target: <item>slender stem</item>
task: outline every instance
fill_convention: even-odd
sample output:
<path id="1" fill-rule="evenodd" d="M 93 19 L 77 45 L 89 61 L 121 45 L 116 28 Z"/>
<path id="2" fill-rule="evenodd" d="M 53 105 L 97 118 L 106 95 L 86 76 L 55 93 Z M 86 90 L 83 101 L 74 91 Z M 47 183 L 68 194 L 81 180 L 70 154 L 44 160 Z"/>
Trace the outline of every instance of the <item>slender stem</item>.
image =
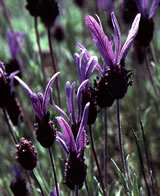
<path id="1" fill-rule="evenodd" d="M 48 35 L 48 39 L 50 51 L 51 58 L 52 60 L 53 68 L 55 73 L 58 71 L 57 68 L 56 62 L 55 55 L 52 45 L 52 41 L 51 36 L 50 27 L 48 27 L 47 30 Z M 59 105 L 61 108 L 61 100 L 59 87 L 58 78 L 56 78 L 56 86 L 58 98 Z"/>
<path id="2" fill-rule="evenodd" d="M 148 196 L 152 195 L 150 193 L 150 189 L 146 178 L 144 165 L 143 162 L 142 154 L 140 148 L 139 144 L 139 140 L 137 136 L 137 135 L 133 129 L 132 127 L 132 130 L 136 143 L 138 151 L 140 163 L 143 176 L 146 186 L 148 195 Z"/>
<path id="3" fill-rule="evenodd" d="M 145 60 L 149 75 L 150 79 L 151 82 L 153 87 L 158 100 L 160 103 L 160 96 L 157 88 L 154 82 L 153 76 L 152 75 L 152 71 L 150 65 L 149 59 L 148 58 L 146 54 L 145 56 Z"/>
<path id="4" fill-rule="evenodd" d="M 94 143 L 92 133 L 91 125 L 89 125 L 89 129 L 90 139 L 91 147 L 94 157 L 98 171 L 100 181 L 104 196 L 105 196 L 104 184 L 103 183 L 102 176 L 100 168 L 97 157 L 94 146 Z"/>
<path id="5" fill-rule="evenodd" d="M 152 189 L 154 196 L 156 194 L 155 187 L 154 179 L 155 179 L 153 175 L 153 171 L 152 173 L 153 170 L 151 166 L 153 164 L 149 164 L 151 163 L 151 160 L 150 162 L 151 158 L 150 159 L 149 161 L 149 157 L 151 157 L 152 156 L 149 156 L 148 150 L 147 145 L 148 147 L 147 143 L 144 131 L 144 129 L 142 121 L 140 117 L 140 113 L 139 115 L 139 120 L 141 128 L 143 141 L 145 154 L 147 162 L 148 171 L 150 176 Z"/>
<path id="6" fill-rule="evenodd" d="M 46 196 L 45 195 L 43 191 L 42 187 L 35 174 L 33 170 L 31 170 L 32 176 L 33 174 L 34 179 L 39 187 L 41 191 L 42 196 Z"/>
<path id="7" fill-rule="evenodd" d="M 108 182 L 107 175 L 107 167 L 108 163 L 107 165 L 108 153 L 108 143 L 107 139 L 108 141 L 107 130 L 107 108 L 104 108 L 104 186 L 106 194 L 107 196 L 107 180 Z"/>
<path id="8" fill-rule="evenodd" d="M 85 185 L 88 196 L 91 196 L 89 190 L 87 182 L 87 180 L 85 180 Z"/>
<path id="9" fill-rule="evenodd" d="M 9 130 L 11 134 L 15 144 L 18 144 L 18 141 L 16 137 L 12 128 L 12 124 L 11 126 L 10 121 L 6 110 L 3 106 L 3 110 L 4 116 L 9 128 Z"/>
<path id="10" fill-rule="evenodd" d="M 41 69 L 43 77 L 44 86 L 46 86 L 46 79 L 44 67 L 44 63 L 41 47 L 40 42 L 40 38 L 38 28 L 38 18 L 36 17 L 34 17 L 34 21 L 35 29 L 36 39 L 38 47 L 39 55 L 40 55 L 41 65 Z"/>
<path id="11" fill-rule="evenodd" d="M 78 196 L 78 194 L 79 186 L 77 185 L 75 185 L 75 189 L 74 196 Z"/>
<path id="12" fill-rule="evenodd" d="M 58 183 L 56 173 L 55 165 L 54 161 L 51 150 L 51 147 L 48 148 L 48 149 L 51 162 L 54 176 L 55 183 L 57 196 L 59 196 L 58 185 Z"/>
<path id="13" fill-rule="evenodd" d="M 118 133 L 119 144 L 120 154 L 121 159 L 122 171 L 125 175 L 126 172 L 125 167 L 125 162 L 124 153 L 123 146 L 122 135 L 120 121 L 120 104 L 118 99 L 116 102 L 117 115 L 117 119 Z"/>

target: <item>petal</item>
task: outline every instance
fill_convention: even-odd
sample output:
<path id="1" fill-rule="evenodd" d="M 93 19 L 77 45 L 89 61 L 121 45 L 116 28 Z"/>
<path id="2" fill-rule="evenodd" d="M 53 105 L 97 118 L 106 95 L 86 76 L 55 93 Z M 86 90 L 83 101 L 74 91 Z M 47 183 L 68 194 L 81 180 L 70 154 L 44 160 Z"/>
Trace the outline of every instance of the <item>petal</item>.
<path id="1" fill-rule="evenodd" d="M 108 66 L 112 66 L 113 64 L 114 55 L 113 54 L 112 46 L 109 41 L 107 37 L 104 33 L 102 29 L 95 19 L 91 16 L 87 16 L 85 20 L 87 25 L 91 32 L 93 39 L 93 40 L 97 47 L 105 62 Z"/>
<path id="2" fill-rule="evenodd" d="M 82 83 L 79 87 L 77 91 L 76 100 L 77 100 L 78 110 L 78 121 L 79 123 L 82 115 L 82 93 L 87 84 L 88 84 L 89 80 L 88 79 L 83 82 Z"/>
<path id="3" fill-rule="evenodd" d="M 83 113 L 83 114 L 80 125 L 78 133 L 76 139 L 77 150 L 80 151 L 81 148 L 81 150 L 84 149 L 85 145 L 85 141 L 84 137 L 83 139 L 84 135 L 83 131 L 85 130 L 87 123 L 88 119 L 88 115 L 90 103 L 88 102 L 85 107 Z"/>
<path id="4" fill-rule="evenodd" d="M 66 82 L 65 88 L 66 90 L 66 94 L 67 104 L 70 116 L 71 116 L 73 122 L 76 122 L 75 114 L 74 105 L 74 96 L 75 82 L 72 83 L 72 85 L 70 85 L 70 82 Z"/>
<path id="5" fill-rule="evenodd" d="M 52 96 L 52 89 L 51 87 L 49 92 L 50 98 L 50 104 L 62 115 L 67 119 L 65 120 L 68 120 L 69 122 L 69 117 L 67 115 L 62 109 L 55 104 L 53 99 Z"/>
<path id="6" fill-rule="evenodd" d="M 14 76 L 14 77 L 20 84 L 25 90 L 30 97 L 32 96 L 33 92 L 32 91 L 27 84 L 23 81 L 17 76 Z"/>
<path id="7" fill-rule="evenodd" d="M 56 140 L 63 149 L 68 156 L 69 154 L 69 150 L 65 142 L 64 136 L 59 132 L 57 130 L 56 135 Z"/>
<path id="8" fill-rule="evenodd" d="M 59 72 L 58 72 L 54 74 L 51 78 L 47 85 L 46 90 L 45 88 L 44 98 L 43 102 L 42 107 L 43 114 L 46 114 L 47 110 L 47 103 L 48 99 L 47 101 L 48 97 L 50 88 L 58 75 L 61 73 Z"/>
<path id="9" fill-rule="evenodd" d="M 14 80 L 14 78 L 19 72 L 20 71 L 16 71 L 12 72 L 9 76 L 10 82 L 9 84 L 11 88 L 11 92 L 12 90 Z"/>
<path id="10" fill-rule="evenodd" d="M 119 64 L 121 59 L 125 59 L 126 55 L 128 54 L 129 50 L 130 49 L 135 37 L 136 37 L 137 31 L 138 33 L 139 24 L 141 16 L 141 14 L 137 14 L 137 15 L 134 20 L 132 24 L 132 26 L 130 30 L 126 41 L 124 45 L 123 46 L 122 50 L 121 51 L 120 57 L 118 62 Z"/>
<path id="11" fill-rule="evenodd" d="M 92 56 L 89 60 L 86 67 L 86 72 L 85 76 L 86 74 L 85 79 L 89 79 L 90 80 L 91 75 L 96 67 L 98 63 L 98 60 L 96 56 Z"/>
<path id="12" fill-rule="evenodd" d="M 3 62 L 0 61 L 0 71 L 1 73 L 1 68 L 4 73 L 5 69 Z"/>
<path id="13" fill-rule="evenodd" d="M 72 131 L 70 127 L 66 121 L 61 117 L 56 117 L 57 120 L 64 134 L 64 137 L 67 145 L 70 152 L 76 152 L 76 148 L 75 141 L 73 136 Z"/>
<path id="14" fill-rule="evenodd" d="M 121 34 L 119 25 L 115 15 L 113 11 L 111 14 L 112 23 L 114 28 L 114 30 L 116 39 L 115 48 L 115 55 L 114 64 L 117 65 L 120 53 L 121 45 Z"/>
<path id="15" fill-rule="evenodd" d="M 153 0 L 152 3 L 149 13 L 149 18 L 152 18 L 159 4 L 160 0 Z"/>
<path id="16" fill-rule="evenodd" d="M 38 94 L 33 93 L 30 98 L 31 98 L 32 105 L 35 112 L 37 116 L 40 120 L 43 120 L 43 117 L 42 106 L 38 96 L 36 95 Z"/>

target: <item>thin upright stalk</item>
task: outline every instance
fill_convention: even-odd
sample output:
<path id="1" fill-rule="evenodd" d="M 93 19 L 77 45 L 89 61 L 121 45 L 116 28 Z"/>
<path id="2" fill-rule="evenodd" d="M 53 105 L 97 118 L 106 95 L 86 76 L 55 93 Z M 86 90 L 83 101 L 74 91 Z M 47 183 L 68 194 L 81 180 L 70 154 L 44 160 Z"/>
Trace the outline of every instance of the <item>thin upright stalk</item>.
<path id="1" fill-rule="evenodd" d="M 12 128 L 12 125 L 10 124 L 10 120 L 9 120 L 7 112 L 5 108 L 3 106 L 3 110 L 4 116 L 9 128 L 9 130 L 11 134 L 15 144 L 17 145 L 18 143 L 18 141 L 16 137 Z"/>
<path id="2" fill-rule="evenodd" d="M 34 179 L 39 187 L 41 192 L 42 196 L 46 196 L 45 195 L 43 191 L 42 187 L 35 174 L 33 170 L 31 170 L 32 176 L 33 174 Z"/>
<path id="3" fill-rule="evenodd" d="M 124 153 L 123 146 L 122 135 L 120 121 L 120 103 L 118 99 L 117 98 L 116 103 L 117 115 L 117 119 L 118 133 L 119 147 L 120 151 L 120 155 L 122 168 L 122 172 L 125 174 L 126 173 L 125 166 L 125 162 Z"/>
<path id="4" fill-rule="evenodd" d="M 58 185 L 58 183 L 56 173 L 55 165 L 54 161 L 51 150 L 51 147 L 48 148 L 48 149 L 51 162 L 54 176 L 54 178 L 56 189 L 57 196 L 59 196 Z"/>
<path id="5" fill-rule="evenodd" d="M 87 182 L 87 180 L 85 180 L 85 185 L 88 196 L 91 196 L 89 190 Z"/>
<path id="6" fill-rule="evenodd" d="M 44 63 L 41 47 L 40 42 L 40 38 L 38 28 L 38 19 L 39 18 L 35 17 L 34 18 L 35 31 L 37 44 L 40 57 L 41 63 L 41 72 L 42 70 L 43 80 L 44 86 L 46 86 L 46 79 L 44 67 Z"/>
<path id="7" fill-rule="evenodd" d="M 140 117 L 140 113 L 139 116 L 139 120 L 141 128 L 142 133 L 142 137 L 143 141 L 145 154 L 147 163 L 148 171 L 150 176 L 152 189 L 153 194 L 156 195 L 154 179 L 156 178 L 153 178 L 153 170 L 151 166 L 153 164 L 150 164 L 152 159 L 150 157 L 150 161 L 149 158 L 150 156 L 149 155 L 147 145 L 148 147 L 147 143 L 144 131 L 144 129 L 142 121 Z"/>
<path id="8" fill-rule="evenodd" d="M 98 171 L 100 182 L 103 192 L 104 196 L 105 196 L 105 192 L 104 187 L 102 176 L 100 168 L 97 157 L 96 152 L 94 146 L 94 142 L 93 138 L 91 125 L 89 125 L 89 129 L 90 139 L 91 147 L 94 157 Z"/>
<path id="9" fill-rule="evenodd" d="M 144 167 L 142 155 L 139 144 L 137 135 L 133 129 L 132 130 L 133 134 L 135 139 L 138 152 L 139 156 L 140 163 L 143 176 L 145 182 L 148 195 L 149 196 L 151 196 L 150 191 L 150 190 L 147 180 L 145 173 L 145 168 Z"/>
<path id="10" fill-rule="evenodd" d="M 149 59 L 148 58 L 146 54 L 145 56 L 145 60 L 147 68 L 149 75 L 150 80 L 153 87 L 155 93 L 159 102 L 160 102 L 160 96 L 158 90 L 156 86 L 152 75 L 152 71 L 150 65 Z"/>
<path id="11" fill-rule="evenodd" d="M 104 108 L 104 186 L 106 194 L 107 196 L 107 180 L 108 182 L 107 176 L 108 171 L 107 173 L 107 167 L 108 163 L 107 165 L 108 153 L 108 143 L 107 128 L 107 108 Z"/>
<path id="12" fill-rule="evenodd" d="M 76 185 L 75 186 L 74 196 L 78 196 L 78 193 L 79 187 L 80 186 Z"/>
<path id="13" fill-rule="evenodd" d="M 51 33 L 50 28 L 49 26 L 47 29 L 48 37 L 48 39 L 50 51 L 50 53 L 52 61 L 53 67 L 55 73 L 58 71 L 56 63 L 55 55 L 52 45 Z M 61 101 L 60 92 L 58 78 L 56 78 L 56 85 L 58 100 L 59 105 L 61 108 Z"/>

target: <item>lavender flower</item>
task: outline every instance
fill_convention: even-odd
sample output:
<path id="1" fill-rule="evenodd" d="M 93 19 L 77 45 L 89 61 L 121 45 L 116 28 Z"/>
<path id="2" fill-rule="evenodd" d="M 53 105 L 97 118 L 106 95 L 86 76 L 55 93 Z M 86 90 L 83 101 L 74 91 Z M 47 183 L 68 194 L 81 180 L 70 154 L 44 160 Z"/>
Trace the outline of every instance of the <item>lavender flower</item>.
<path id="1" fill-rule="evenodd" d="M 46 87 L 44 95 L 41 93 L 33 93 L 32 91 L 27 84 L 22 81 L 19 77 L 15 76 L 15 78 L 21 85 L 26 91 L 29 96 L 31 100 L 32 106 L 34 110 L 36 115 L 36 119 L 35 128 L 37 139 L 40 143 L 42 146 L 47 148 L 51 146 L 53 144 L 55 137 L 56 131 L 56 127 L 55 129 L 53 121 L 50 120 L 50 114 L 51 113 L 47 112 L 47 106 L 48 98 L 51 92 L 51 86 L 59 74 L 59 72 L 52 76 Z"/>
<path id="2" fill-rule="evenodd" d="M 20 117 L 21 121 L 23 120 L 22 110 L 20 106 L 19 102 L 14 91 L 13 90 L 13 84 L 14 76 L 18 73 L 17 71 L 12 73 L 13 74 L 8 75 L 5 70 L 5 68 L 2 62 L 0 62 L 0 91 L 2 92 L 0 98 L 0 107 L 7 110 L 8 113 L 12 122 L 14 125 L 18 125 L 18 121 Z"/>
<path id="3" fill-rule="evenodd" d="M 11 58 L 10 59 L 8 63 L 6 64 L 5 69 L 8 74 L 11 74 L 12 72 L 19 71 L 19 73 L 17 74 L 21 79 L 22 75 L 19 62 L 17 58 L 18 55 L 21 47 L 23 45 L 24 39 L 24 34 L 21 32 L 13 32 L 12 30 L 8 30 L 7 34 L 8 40 L 8 45 L 10 53 Z M 14 85 L 16 85 L 19 83 L 15 81 L 14 80 Z"/>
<path id="4" fill-rule="evenodd" d="M 23 168 L 18 168 L 15 164 L 14 167 L 15 178 L 11 183 L 10 187 L 14 195 L 15 196 L 20 196 L 22 195 L 27 196 L 28 194 L 27 184 L 25 180 L 23 178 L 22 180 L 21 174 L 23 170 Z"/>
<path id="5" fill-rule="evenodd" d="M 74 54 L 74 58 L 77 66 L 78 72 L 79 84 L 81 85 L 86 79 L 90 80 L 91 75 L 94 70 L 98 65 L 98 60 L 96 56 L 91 56 L 86 49 L 85 47 L 80 44 L 77 44 L 79 48 L 81 53 L 80 54 L 76 53 Z M 88 119 L 88 124 L 94 124 L 95 121 L 97 116 L 97 102 L 96 102 L 94 90 L 89 86 L 89 81 L 88 83 L 82 92 L 82 110 L 83 110 L 87 102 L 90 102 L 89 114 Z"/>
<path id="6" fill-rule="evenodd" d="M 57 132 L 56 141 L 61 145 L 65 152 L 68 158 L 67 158 L 65 170 L 65 182 L 69 188 L 74 189 L 74 186 L 79 186 L 79 188 L 81 188 L 86 177 L 87 173 L 87 167 L 84 161 L 84 150 L 86 146 L 86 132 L 85 130 L 88 118 L 89 103 L 87 103 L 85 107 L 81 121 L 76 138 L 74 139 L 71 126 L 61 117 L 56 118 L 63 132 L 63 134 L 59 132 Z"/>
<path id="7" fill-rule="evenodd" d="M 150 8 L 148 13 L 149 0 L 135 0 L 137 7 L 142 16 L 139 26 L 139 30 L 137 34 L 136 39 L 140 45 L 140 46 L 144 47 L 148 47 L 151 40 L 152 40 L 154 31 L 154 23 L 152 18 L 154 14 L 159 3 L 159 0 L 153 0 Z"/>
<path id="8" fill-rule="evenodd" d="M 108 39 L 108 38 L 104 33 L 101 25 L 98 24 L 95 19 L 91 16 L 87 16 L 86 19 L 86 23 L 88 26 L 91 32 L 93 39 L 93 41 L 97 47 L 101 55 L 104 60 L 104 67 L 102 71 L 100 71 L 101 77 L 95 85 L 95 89 L 97 93 L 97 101 L 100 107 L 107 107 L 111 106 L 114 100 L 115 99 L 119 99 L 123 97 L 127 91 L 128 86 L 132 84 L 129 80 L 131 75 L 130 71 L 126 70 L 124 62 L 127 55 L 137 33 L 139 25 L 140 19 L 140 14 L 138 14 L 135 18 L 133 22 L 126 41 L 121 50 L 121 34 L 118 22 L 114 13 L 113 11 L 111 14 L 112 23 L 114 28 L 116 42 L 115 40 L 115 50 L 113 53 L 113 36 L 111 40 Z"/>

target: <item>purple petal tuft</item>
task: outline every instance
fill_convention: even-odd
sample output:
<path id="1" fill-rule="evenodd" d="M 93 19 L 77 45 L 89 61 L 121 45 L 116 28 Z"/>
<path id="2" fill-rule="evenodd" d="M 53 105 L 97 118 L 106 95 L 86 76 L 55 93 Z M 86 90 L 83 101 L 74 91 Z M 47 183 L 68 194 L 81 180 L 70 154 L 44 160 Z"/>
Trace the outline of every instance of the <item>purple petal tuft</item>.
<path id="1" fill-rule="evenodd" d="M 125 59 L 126 55 L 127 55 L 132 44 L 134 40 L 134 38 L 135 38 L 138 31 L 140 19 L 141 18 L 141 14 L 137 14 L 137 15 L 134 20 L 132 24 L 132 26 L 130 30 L 126 41 L 124 45 L 123 46 L 122 50 L 121 51 L 120 57 L 118 62 L 119 64 L 121 59 Z"/>

